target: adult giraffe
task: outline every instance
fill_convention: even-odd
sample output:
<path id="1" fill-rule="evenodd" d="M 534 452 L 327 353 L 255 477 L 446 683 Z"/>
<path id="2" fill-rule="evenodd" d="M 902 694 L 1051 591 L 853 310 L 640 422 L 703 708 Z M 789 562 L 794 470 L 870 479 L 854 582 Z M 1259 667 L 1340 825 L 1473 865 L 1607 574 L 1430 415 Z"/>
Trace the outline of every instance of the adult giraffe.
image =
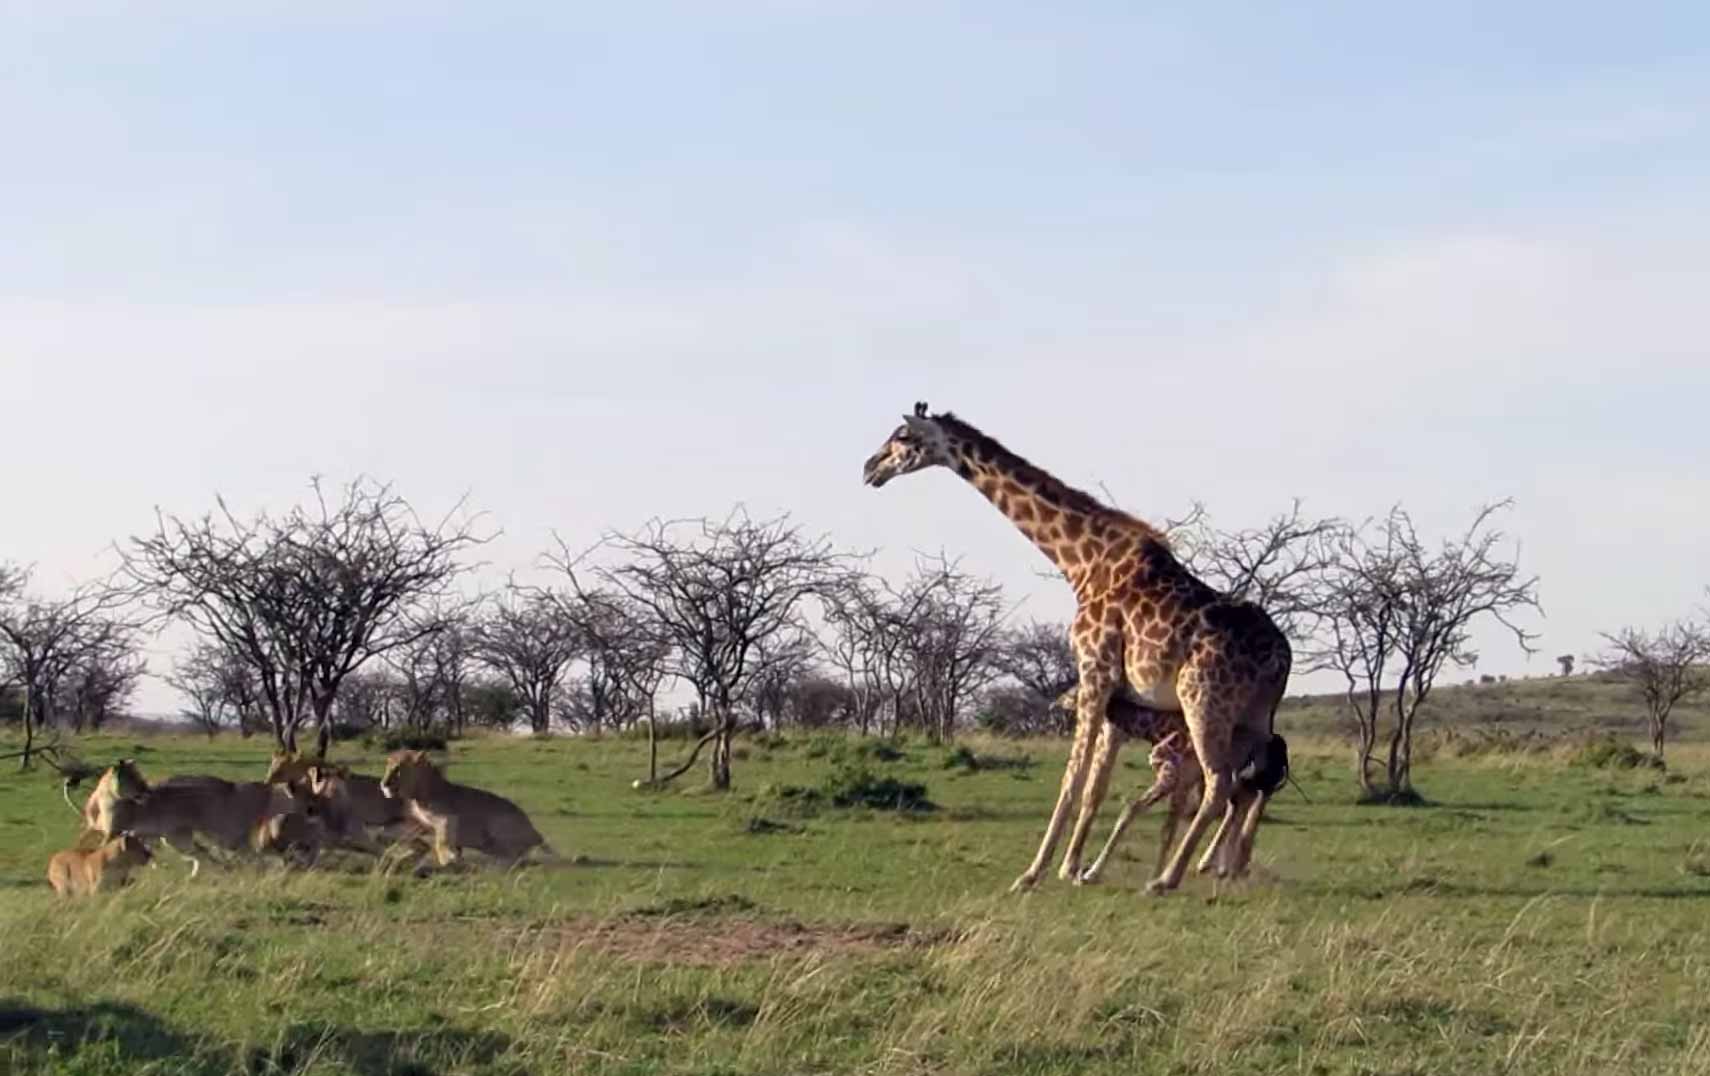
<path id="1" fill-rule="evenodd" d="M 1108 785 L 1122 733 L 1106 719 L 1108 703 L 1119 693 L 1138 706 L 1182 713 L 1203 774 L 1205 794 L 1177 850 L 1146 890 L 1157 894 L 1177 888 L 1204 830 L 1221 815 L 1220 824 L 1197 869 L 1224 868 L 1223 847 L 1239 828 L 1236 862 L 1244 865 L 1267 795 L 1246 787 L 1232 803 L 1235 771 L 1265 752 L 1293 662 L 1287 638 L 1258 605 L 1228 598 L 1198 579 L 1174 556 L 1164 535 L 1152 526 L 1065 484 L 951 413 L 928 414 L 926 403 L 919 403 L 863 466 L 864 483 L 878 489 L 897 476 L 936 466 L 948 467 L 980 491 L 1059 569 L 1073 588 L 1078 605 L 1069 630 L 1078 670 L 1075 735 L 1054 809 L 1034 861 L 1011 887 L 1011 892 L 1034 885 L 1051 858 L 1074 798 L 1081 796 L 1080 812 L 1058 875 L 1068 881 L 1080 876 L 1080 853 Z"/>

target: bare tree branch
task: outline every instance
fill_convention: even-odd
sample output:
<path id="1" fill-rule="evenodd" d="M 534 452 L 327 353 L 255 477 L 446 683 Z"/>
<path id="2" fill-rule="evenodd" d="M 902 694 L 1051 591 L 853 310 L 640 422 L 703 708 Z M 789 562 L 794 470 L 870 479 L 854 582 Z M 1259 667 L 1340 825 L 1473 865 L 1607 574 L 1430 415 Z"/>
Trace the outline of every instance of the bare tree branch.
<path id="1" fill-rule="evenodd" d="M 330 740 L 329 714 L 344 679 L 367 662 L 414 643 L 434 628 L 418 614 L 424 604 L 453 600 L 452 583 L 472 566 L 459 562 L 460 555 L 492 538 L 475 534 L 472 521 L 453 525 L 450 515 L 430 527 L 387 485 L 354 480 L 333 503 L 317 478 L 311 481 L 313 507 L 296 506 L 277 520 L 264 512 L 245 522 L 237 517 L 223 498 L 217 498 L 218 511 L 193 522 L 158 514 L 155 534 L 133 538 L 124 554 L 127 572 L 162 617 L 179 620 L 238 655 L 255 670 L 279 746 L 295 751 L 297 729 L 310 711 L 316 717 L 323 755 Z"/>
<path id="2" fill-rule="evenodd" d="M 590 572 L 611 594 L 620 598 L 657 632 L 663 673 L 681 678 L 694 688 L 702 711 L 715 721 L 709 782 L 718 789 L 730 786 L 730 741 L 736 729 L 736 707 L 748 685 L 782 657 L 776 641 L 802 630 L 803 600 L 831 589 L 846 557 L 832 551 L 828 539 L 807 539 L 785 517 L 754 522 L 739 508 L 724 520 L 653 520 L 634 534 L 608 533 L 600 546 L 622 558 L 615 564 L 601 564 Z M 568 575 L 579 593 L 589 593 L 575 577 L 579 558 L 563 557 L 554 562 Z"/>
<path id="3" fill-rule="evenodd" d="M 1710 659 L 1710 628 L 1685 620 L 1672 622 L 1653 634 L 1628 626 L 1615 633 L 1601 633 L 1608 648 L 1594 661 L 1634 687 L 1645 707 L 1652 751 L 1659 760 L 1663 757 L 1669 720 L 1677 704 L 1710 689 L 1710 670 L 1704 666 Z"/>

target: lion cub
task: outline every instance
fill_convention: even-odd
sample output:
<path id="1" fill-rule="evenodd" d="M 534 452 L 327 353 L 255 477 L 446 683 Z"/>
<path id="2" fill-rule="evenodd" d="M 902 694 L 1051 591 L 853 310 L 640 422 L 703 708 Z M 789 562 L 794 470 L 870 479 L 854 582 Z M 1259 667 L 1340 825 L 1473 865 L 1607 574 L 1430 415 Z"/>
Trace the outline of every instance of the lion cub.
<path id="1" fill-rule="evenodd" d="M 131 871 L 149 863 L 152 856 L 143 841 L 130 832 L 123 832 L 93 849 L 72 848 L 58 852 L 49 859 L 46 878 L 61 897 L 85 895 L 122 886 L 127 883 Z"/>
<path id="2" fill-rule="evenodd" d="M 422 751 L 401 750 L 389 755 L 380 786 L 383 795 L 406 803 L 412 815 L 433 833 L 435 862 L 442 867 L 458 860 L 463 847 L 472 848 L 514 865 L 536 846 L 553 859 L 562 858 L 548 845 L 522 809 L 503 796 L 447 780 Z"/>

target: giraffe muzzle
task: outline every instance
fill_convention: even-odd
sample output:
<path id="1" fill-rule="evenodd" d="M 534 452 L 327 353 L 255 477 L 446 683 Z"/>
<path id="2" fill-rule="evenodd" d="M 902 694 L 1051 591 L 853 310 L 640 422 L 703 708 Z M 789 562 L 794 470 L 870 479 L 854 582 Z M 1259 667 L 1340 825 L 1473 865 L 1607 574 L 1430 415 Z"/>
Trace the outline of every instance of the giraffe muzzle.
<path id="1" fill-rule="evenodd" d="M 877 489 L 883 486 L 890 476 L 885 470 L 884 466 L 887 458 L 884 453 L 879 453 L 868 459 L 863 466 L 863 483 Z"/>

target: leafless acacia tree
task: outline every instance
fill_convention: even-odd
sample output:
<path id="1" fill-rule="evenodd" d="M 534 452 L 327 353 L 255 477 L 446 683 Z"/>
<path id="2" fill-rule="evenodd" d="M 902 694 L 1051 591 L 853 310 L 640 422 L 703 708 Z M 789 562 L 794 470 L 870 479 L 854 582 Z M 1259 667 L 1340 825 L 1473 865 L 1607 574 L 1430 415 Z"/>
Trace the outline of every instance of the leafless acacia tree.
<path id="1" fill-rule="evenodd" d="M 1214 527 L 1203 505 L 1197 504 L 1185 519 L 1166 521 L 1165 530 L 1179 558 L 1207 584 L 1233 597 L 1248 600 L 1264 608 L 1308 660 L 1296 664 L 1301 673 L 1314 668 L 1309 642 L 1319 623 L 1318 587 L 1325 573 L 1334 565 L 1345 523 L 1336 517 L 1314 519 L 1303 516 L 1301 501 L 1296 497 L 1287 513 L 1280 513 L 1259 527 L 1224 532 Z"/>
<path id="2" fill-rule="evenodd" d="M 737 727 L 737 706 L 749 685 L 777 658 L 776 642 L 803 630 L 803 603 L 831 586 L 845 557 L 834 552 L 826 538 L 808 539 L 784 517 L 755 522 L 740 510 L 723 520 L 652 521 L 634 534 L 608 534 L 600 545 L 619 558 L 590 570 L 607 588 L 642 611 L 668 649 L 665 671 L 689 683 L 713 726 L 681 765 L 656 780 L 668 783 L 692 766 L 702 749 L 710 744 L 709 779 L 713 788 L 729 788 L 731 741 Z M 559 565 L 573 574 L 580 557 L 563 556 Z"/>
<path id="3" fill-rule="evenodd" d="M 116 620 L 103 620 L 84 633 L 82 650 L 54 677 L 48 692 L 58 711 L 75 731 L 99 730 L 112 718 L 118 716 L 134 694 L 147 670 L 147 664 L 139 649 L 138 633 L 134 624 Z"/>
<path id="4" fill-rule="evenodd" d="M 762 641 L 758 648 L 759 656 L 756 674 L 750 678 L 742 700 L 762 726 L 777 729 L 784 725 L 790 710 L 796 686 L 814 672 L 814 661 L 820 647 L 815 636 L 804 628 L 772 639 Z"/>
<path id="5" fill-rule="evenodd" d="M 402 725 L 418 734 L 440 726 L 448 736 L 460 735 L 463 728 L 465 693 L 472 666 L 473 628 L 468 610 L 460 603 L 448 610 L 437 606 L 424 607 L 414 614 L 419 631 L 414 640 L 387 653 L 382 660 L 388 683 L 388 718 L 395 716 Z"/>
<path id="6" fill-rule="evenodd" d="M 886 580 L 866 573 L 847 573 L 821 594 L 823 614 L 832 634 L 822 645 L 828 661 L 846 678 L 860 731 L 899 734 L 914 695 L 917 667 L 909 646 L 941 577 L 916 574 L 902 589 Z"/>
<path id="7" fill-rule="evenodd" d="M 1066 733 L 1072 730 L 1073 715 L 1054 705 L 1056 699 L 1078 682 L 1078 670 L 1066 624 L 1035 622 L 1011 632 L 1005 644 L 1004 671 L 1027 692 L 1029 708 L 1034 714 L 1028 728 L 1051 733 Z"/>
<path id="8" fill-rule="evenodd" d="M 523 704 L 533 733 L 546 734 L 550 729 L 553 708 L 571 664 L 586 651 L 584 637 L 553 596 L 513 585 L 491 599 L 489 608 L 477 621 L 472 635 L 474 655 L 480 663 L 502 678 Z"/>
<path id="9" fill-rule="evenodd" d="M 1660 761 L 1663 757 L 1669 720 L 1676 704 L 1710 689 L 1710 672 L 1705 666 L 1710 660 L 1710 628 L 1682 619 L 1669 624 L 1652 635 L 1632 626 L 1602 636 L 1608 646 L 1597 659 L 1597 665 L 1616 674 L 1635 689 L 1645 706 L 1652 751 Z"/>
<path id="10" fill-rule="evenodd" d="M 1416 720 L 1443 667 L 1471 665 L 1478 657 L 1470 648 L 1472 625 L 1486 616 L 1504 627 L 1527 654 L 1535 636 L 1515 623 L 1514 615 L 1527 608 L 1537 611 L 1536 577 L 1523 577 L 1516 562 L 1499 551 L 1505 536 L 1490 525 L 1495 514 L 1510 503 L 1505 501 L 1480 508 L 1461 536 L 1445 541 L 1434 551 L 1420 539 L 1410 516 L 1397 505 L 1370 536 L 1367 527 L 1348 528 L 1336 539 L 1337 561 L 1322 586 L 1318 609 L 1327 643 L 1320 654 L 1326 666 L 1342 672 L 1360 731 L 1357 760 L 1363 789 L 1374 792 L 1369 772 L 1379 715 L 1387 687 L 1392 718 L 1382 798 L 1398 801 L 1415 797 L 1411 781 L 1412 738 Z"/>
<path id="11" fill-rule="evenodd" d="M 975 695 L 1004 672 L 1006 610 L 1001 585 L 971 577 L 954 562 L 941 556 L 920 561 L 903 589 L 904 605 L 914 611 L 907 624 L 902 651 L 911 667 L 909 701 L 926 734 L 936 743 L 953 740 L 957 721 Z"/>
<path id="12" fill-rule="evenodd" d="M 1399 641 L 1401 612 L 1405 597 L 1396 528 L 1385 526 L 1374 537 L 1364 528 L 1347 527 L 1335 536 L 1335 568 L 1320 577 L 1317 600 L 1322 632 L 1317 652 L 1320 666 L 1335 670 L 1345 679 L 1345 695 L 1355 734 L 1355 770 L 1363 794 L 1374 796 L 1376 787 L 1372 774 L 1385 696 Z"/>
<path id="13" fill-rule="evenodd" d="M 668 633 L 654 621 L 650 609 L 609 588 L 583 589 L 572 558 L 548 554 L 546 561 L 560 570 L 571 584 L 572 596 L 556 598 L 567 617 L 578 627 L 587 648 L 590 688 L 597 682 L 601 689 L 598 717 L 625 727 L 637 721 L 646 721 L 649 747 L 648 783 L 658 782 L 657 694 L 669 673 L 668 660 L 673 649 Z"/>
<path id="14" fill-rule="evenodd" d="M 109 581 L 81 585 L 61 599 L 36 598 L 27 592 L 31 574 L 25 569 L 13 566 L 0 569 L 0 679 L 18 684 L 24 693 L 23 721 L 24 741 L 18 754 L 23 768 L 30 768 L 37 732 L 55 721 L 62 691 L 70 686 L 79 667 L 126 659 L 133 642 L 135 622 L 120 613 L 132 596 Z M 132 681 L 142 670 L 131 672 Z"/>
<path id="15" fill-rule="evenodd" d="M 900 632 L 889 631 L 889 617 L 880 587 L 865 573 L 851 573 L 840 585 L 822 594 L 822 611 L 829 632 L 820 636 L 822 654 L 843 680 L 849 693 L 851 722 L 863 736 L 878 726 L 885 699 L 886 681 L 882 671 L 902 645 Z"/>
<path id="16" fill-rule="evenodd" d="M 180 693 L 184 701 L 179 714 L 212 739 L 224 728 L 242 725 L 245 705 L 254 703 L 248 668 L 218 644 L 204 640 L 197 643 L 186 654 L 175 660 L 171 672 L 163 678 L 165 683 Z"/>
<path id="17" fill-rule="evenodd" d="M 489 540 L 448 516 L 432 525 L 423 522 L 391 487 L 358 480 L 347 485 L 337 502 L 329 502 L 316 478 L 312 507 L 295 506 L 279 519 L 263 513 L 241 521 L 219 497 L 217 511 L 194 521 L 158 514 L 155 534 L 133 538 L 125 551 L 126 570 L 163 616 L 178 619 L 242 657 L 257 674 L 279 746 L 295 751 L 298 729 L 308 713 L 316 718 L 322 755 L 330 742 L 329 714 L 344 680 L 364 664 L 416 641 L 431 628 L 416 614 L 424 604 L 452 600 L 452 584 L 469 567 L 458 560 L 466 551 Z"/>

